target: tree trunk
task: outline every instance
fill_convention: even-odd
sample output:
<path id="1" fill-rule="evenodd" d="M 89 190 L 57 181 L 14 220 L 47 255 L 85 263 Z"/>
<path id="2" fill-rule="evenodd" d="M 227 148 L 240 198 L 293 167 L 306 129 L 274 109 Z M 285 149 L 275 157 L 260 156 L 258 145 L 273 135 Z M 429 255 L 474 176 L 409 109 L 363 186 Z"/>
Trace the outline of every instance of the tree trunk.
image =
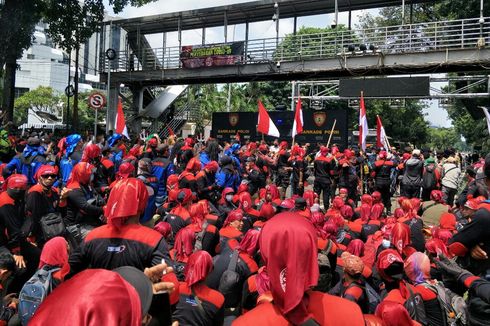
<path id="1" fill-rule="evenodd" d="M 14 100 L 15 92 L 15 82 L 16 68 L 17 66 L 15 57 L 11 57 L 6 60 L 5 68 L 4 83 L 2 102 L 2 108 L 4 112 L 3 119 L 3 124 L 13 121 Z"/>
<path id="2" fill-rule="evenodd" d="M 79 90 L 78 86 L 79 76 L 79 46 L 77 46 L 75 51 L 76 55 L 75 64 L 74 87 L 74 94 L 73 107 L 72 124 L 73 132 L 78 132 L 79 123 L 78 114 L 78 96 Z"/>

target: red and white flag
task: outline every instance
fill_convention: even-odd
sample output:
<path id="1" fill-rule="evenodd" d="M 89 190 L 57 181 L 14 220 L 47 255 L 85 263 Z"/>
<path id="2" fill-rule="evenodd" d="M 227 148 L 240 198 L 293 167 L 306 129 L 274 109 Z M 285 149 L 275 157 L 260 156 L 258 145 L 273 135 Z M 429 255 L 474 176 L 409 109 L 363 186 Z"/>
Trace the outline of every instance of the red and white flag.
<path id="1" fill-rule="evenodd" d="M 296 135 L 303 133 L 303 115 L 301 105 L 301 98 L 299 97 L 296 105 L 295 116 L 293 124 L 292 136 L 293 140 Z"/>
<path id="2" fill-rule="evenodd" d="M 385 150 L 390 151 L 389 144 L 385 131 L 384 127 L 382 123 L 381 119 L 378 114 L 377 117 L 377 146 L 378 148 L 382 148 L 382 146 Z"/>
<path id="3" fill-rule="evenodd" d="M 116 133 L 121 134 L 125 136 L 129 139 L 128 129 L 127 128 L 124 115 L 122 102 L 121 98 L 119 98 L 117 110 L 116 121 Z"/>
<path id="4" fill-rule="evenodd" d="M 279 131 L 274 123 L 269 116 L 265 108 L 260 100 L 258 102 L 258 125 L 257 130 L 263 134 L 275 137 L 280 137 L 280 135 Z"/>
<path id="5" fill-rule="evenodd" d="M 365 104 L 364 103 L 363 92 L 361 92 L 360 102 L 359 119 L 359 144 L 363 151 L 367 150 L 366 149 L 366 139 L 368 132 L 368 126 L 366 112 Z"/>

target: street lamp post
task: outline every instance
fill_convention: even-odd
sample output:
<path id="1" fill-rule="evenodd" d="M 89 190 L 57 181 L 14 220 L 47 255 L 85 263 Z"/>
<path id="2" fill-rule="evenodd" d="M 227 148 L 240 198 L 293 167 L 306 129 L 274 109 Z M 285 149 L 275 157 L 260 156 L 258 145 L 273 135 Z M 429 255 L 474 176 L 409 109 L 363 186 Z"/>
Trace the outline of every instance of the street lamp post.
<path id="1" fill-rule="evenodd" d="M 272 18 L 272 19 L 276 24 L 276 48 L 278 47 L 279 39 L 279 21 L 280 17 L 279 6 L 277 2 L 275 2 L 274 7 L 275 8 L 275 12 Z"/>

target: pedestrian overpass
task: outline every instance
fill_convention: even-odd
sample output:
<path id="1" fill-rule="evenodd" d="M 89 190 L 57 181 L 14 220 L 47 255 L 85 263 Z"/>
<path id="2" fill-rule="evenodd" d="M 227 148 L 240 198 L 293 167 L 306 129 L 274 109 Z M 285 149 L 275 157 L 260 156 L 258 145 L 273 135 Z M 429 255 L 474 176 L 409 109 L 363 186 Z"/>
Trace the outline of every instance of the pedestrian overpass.
<path id="1" fill-rule="evenodd" d="M 189 84 L 245 82 L 253 81 L 335 79 L 342 77 L 362 77 L 391 75 L 481 71 L 490 68 L 490 17 L 411 24 L 368 29 L 334 28 L 324 33 L 305 35 L 296 33 L 297 17 L 308 15 L 332 12 L 334 1 L 318 0 L 260 0 L 242 4 L 203 9 L 192 11 L 118 20 L 106 24 L 115 24 L 127 32 L 127 48 L 118 52 L 111 62 L 104 56 L 106 49 L 101 47 L 100 69 L 111 90 L 110 102 L 115 102 L 121 83 L 130 88 L 133 95 L 133 109 L 142 116 L 159 117 Z M 217 48 L 222 52 L 238 44 L 239 50 L 226 58 L 225 63 L 213 64 L 189 65 L 187 48 L 194 47 L 204 49 Z M 399 1 L 387 0 L 338 0 L 339 11 L 348 10 L 350 27 L 350 11 L 392 5 L 399 5 Z M 249 39 L 249 23 L 269 20 L 274 13 L 277 36 L 272 38 Z M 224 26 L 224 43 L 214 45 L 206 43 L 206 28 Z M 227 37 L 227 25 L 245 23 L 245 40 L 230 42 Z M 202 41 L 200 45 L 188 44 L 182 37 L 182 30 L 202 29 Z M 279 37 L 279 21 L 276 17 L 294 19 L 294 32 L 284 37 Z M 178 31 L 178 46 L 166 46 L 166 32 Z M 161 46 L 152 47 L 145 36 L 161 32 L 162 38 Z M 151 88 L 168 86 L 166 92 L 151 96 Z M 109 105 L 108 117 L 114 114 L 115 105 Z M 173 100 L 157 98 L 172 93 Z M 155 128 L 162 127 L 157 118 Z M 185 112 L 179 112 L 175 116 L 184 116 Z M 108 34 L 105 27 L 103 33 Z"/>

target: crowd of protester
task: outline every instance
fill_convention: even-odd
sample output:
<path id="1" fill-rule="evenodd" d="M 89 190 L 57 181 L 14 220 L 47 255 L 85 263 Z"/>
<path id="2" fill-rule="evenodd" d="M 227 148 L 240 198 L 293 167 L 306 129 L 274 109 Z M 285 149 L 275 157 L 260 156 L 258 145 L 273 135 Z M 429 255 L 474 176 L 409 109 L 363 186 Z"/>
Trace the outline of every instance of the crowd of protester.
<path id="1" fill-rule="evenodd" d="M 365 153 L 352 149 L 276 141 L 272 143 L 235 140 L 221 143 L 211 137 L 203 143 L 193 137 L 160 139 L 157 134 L 131 141 L 118 134 L 87 140 L 75 133 L 57 140 L 51 135 L 31 133 L 23 137 L 10 136 L 4 131 L 1 151 L 0 234 L 0 276 L 1 290 L 0 325 L 108 325 L 416 325 L 489 325 L 490 317 L 490 155 L 462 155 L 451 149 L 436 152 L 426 149 L 369 148 Z"/>

